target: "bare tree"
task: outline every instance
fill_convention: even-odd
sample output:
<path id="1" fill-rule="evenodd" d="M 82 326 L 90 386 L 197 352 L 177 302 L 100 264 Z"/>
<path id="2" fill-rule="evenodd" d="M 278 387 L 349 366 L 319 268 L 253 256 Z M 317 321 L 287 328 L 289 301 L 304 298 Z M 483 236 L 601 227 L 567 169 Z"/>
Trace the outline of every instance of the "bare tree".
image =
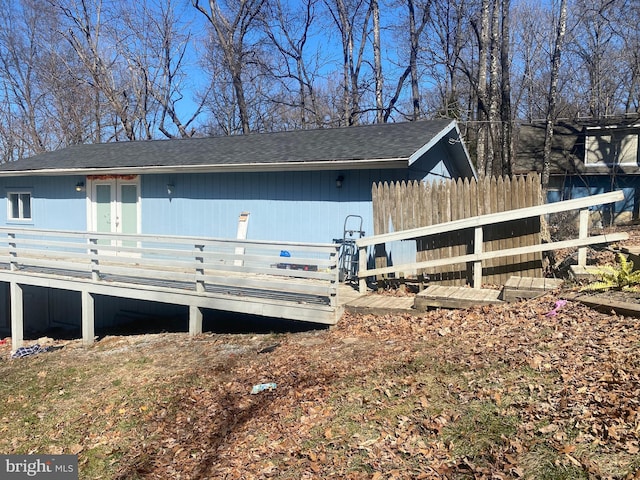
<path id="1" fill-rule="evenodd" d="M 293 125 L 304 129 L 313 126 L 323 126 L 324 116 L 316 87 L 317 72 L 322 61 L 319 52 L 308 54 L 308 43 L 316 18 L 317 0 L 302 0 L 295 8 L 288 2 L 275 0 L 266 5 L 263 21 L 263 28 L 275 53 L 270 57 L 273 61 L 266 64 L 265 68 L 282 86 L 283 94 L 273 96 L 270 100 L 285 108 L 294 109 L 297 113 L 298 120 Z"/>
<path id="2" fill-rule="evenodd" d="M 516 117 L 525 122 L 530 122 L 545 118 L 546 108 L 541 100 L 546 100 L 548 92 L 548 76 L 550 51 L 547 51 L 548 38 L 552 37 L 551 17 L 549 11 L 545 7 L 519 4 L 513 7 L 514 23 L 512 45 L 514 58 L 510 68 L 513 74 L 513 93 L 512 100 L 513 108 Z"/>
<path id="3" fill-rule="evenodd" d="M 486 163 L 486 174 L 497 174 L 496 163 L 501 166 L 496 160 L 496 151 L 501 152 L 499 145 L 500 140 L 499 135 L 500 134 L 498 113 L 500 100 L 498 71 L 499 61 L 499 49 L 500 43 L 498 38 L 499 28 L 499 0 L 492 0 L 491 5 L 490 34 L 489 65 L 489 104 L 487 150 Z"/>
<path id="4" fill-rule="evenodd" d="M 362 113 L 360 104 L 362 95 L 360 84 L 361 71 L 367 39 L 370 19 L 372 13 L 371 4 L 363 0 L 325 0 L 325 4 L 340 34 L 342 54 L 342 104 L 341 125 L 352 125 L 360 123 L 360 117 Z"/>
<path id="5" fill-rule="evenodd" d="M 584 72 L 587 85 L 580 89 L 588 102 L 588 115 L 597 118 L 612 115 L 616 112 L 623 101 L 621 96 L 624 79 L 621 57 L 622 53 L 620 48 L 623 44 L 623 40 L 619 35 L 621 19 L 626 15 L 628 10 L 621 0 L 578 0 L 575 5 L 577 24 L 572 30 L 572 34 L 567 43 L 567 50 L 574 52 L 580 62 L 579 71 Z"/>
<path id="6" fill-rule="evenodd" d="M 95 90 L 97 97 L 102 96 L 110 106 L 115 117 L 114 127 L 119 124 L 126 139 L 131 140 L 136 140 L 135 123 L 136 117 L 141 115 L 139 110 L 140 102 L 135 102 L 123 71 L 118 66 L 117 55 L 107 57 L 108 48 L 103 48 L 103 42 L 109 45 L 104 30 L 115 27 L 115 16 L 111 16 L 114 12 L 104 9 L 101 0 L 97 0 L 94 5 L 84 1 L 78 4 L 72 0 L 49 0 L 51 4 L 58 9 L 68 22 L 68 27 L 63 35 L 75 52 L 83 65 L 88 75 L 88 80 Z M 111 134 L 112 138 L 118 138 L 120 134 L 119 129 L 115 128 Z M 101 117 L 97 122 L 102 122 L 102 113 L 98 111 L 96 116 Z M 98 103 L 101 99 L 95 98 Z"/>
<path id="7" fill-rule="evenodd" d="M 453 2 L 446 0 L 436 0 L 431 9 L 431 17 L 428 27 L 427 42 L 422 48 L 426 49 L 431 62 L 428 66 L 429 75 L 437 82 L 439 95 L 436 104 L 432 106 L 432 110 L 443 116 L 456 118 L 462 120 L 469 120 L 469 108 L 464 107 L 471 99 L 464 98 L 463 91 L 469 92 L 465 78 L 471 78 L 475 76 L 471 71 L 478 70 L 474 59 L 469 60 L 467 65 L 463 54 L 471 41 L 469 33 L 471 29 L 467 28 L 469 4 L 464 0 Z M 464 75 L 465 70 L 469 72 L 468 77 Z"/>
<path id="8" fill-rule="evenodd" d="M 145 1 L 124 5 L 119 16 L 125 31 L 130 32 L 126 41 L 117 42 L 121 56 L 127 63 L 132 75 L 131 81 L 137 99 L 145 105 L 143 110 L 150 113 L 140 119 L 146 138 L 153 138 L 157 129 L 167 138 L 193 136 L 196 131 L 193 125 L 209 96 L 210 86 L 202 92 L 195 110 L 189 112 L 178 107 L 188 94 L 184 85 L 187 74 L 185 68 L 185 57 L 191 45 L 191 35 L 188 30 L 190 25 L 182 18 L 184 13 L 177 8 L 172 1 L 168 1 L 150 7 Z"/>
<path id="9" fill-rule="evenodd" d="M 266 0 L 230 0 L 224 3 L 214 0 L 209 0 L 207 6 L 203 6 L 199 0 L 192 0 L 194 7 L 203 14 L 213 29 L 216 45 L 221 51 L 223 64 L 229 74 L 233 87 L 242 133 L 246 134 L 250 133 L 250 120 L 245 91 L 245 83 L 243 73 L 247 63 L 255 63 L 253 56 L 255 52 L 247 45 L 252 28 L 256 26 L 257 19 Z"/>
<path id="10" fill-rule="evenodd" d="M 376 122 L 381 123 L 385 122 L 383 98 L 384 80 L 383 73 L 381 51 L 380 26 L 380 13 L 378 0 L 371 0 L 371 8 L 373 19 L 373 41 L 374 69 L 375 91 L 375 100 Z"/>
<path id="11" fill-rule="evenodd" d="M 398 22 L 398 28 L 402 29 L 403 34 L 399 36 L 397 42 L 403 44 L 407 41 L 409 48 L 404 69 L 397 79 L 393 93 L 387 103 L 383 121 L 387 122 L 395 110 L 399 110 L 398 107 L 407 79 L 410 79 L 411 92 L 409 109 L 400 112 L 403 118 L 407 118 L 411 120 L 417 120 L 422 116 L 421 99 L 421 92 L 418 68 L 421 39 L 430 19 L 430 12 L 431 0 L 424 2 L 417 2 L 413 0 L 403 0 L 402 2 L 406 8 L 406 25 L 402 22 Z M 408 31 L 408 42 L 406 37 L 406 31 Z"/>
<path id="12" fill-rule="evenodd" d="M 46 150 L 46 141 L 42 124 L 43 114 L 46 110 L 37 79 L 37 68 L 39 60 L 37 38 L 37 17 L 32 9 L 23 9 L 16 11 L 14 5 L 5 5 L 0 14 L 0 43 L 4 46 L 0 51 L 0 63 L 1 73 L 4 83 L 5 123 L 11 123 L 15 132 L 11 135 L 27 152 L 40 153 Z"/>

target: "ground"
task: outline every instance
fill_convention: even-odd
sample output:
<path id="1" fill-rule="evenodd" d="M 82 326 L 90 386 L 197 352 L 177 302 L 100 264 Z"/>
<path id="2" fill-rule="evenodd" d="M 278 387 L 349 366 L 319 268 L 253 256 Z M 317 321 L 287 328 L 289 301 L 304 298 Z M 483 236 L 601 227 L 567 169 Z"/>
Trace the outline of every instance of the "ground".
<path id="1" fill-rule="evenodd" d="M 511 478 L 552 479 L 593 478 L 640 479 L 640 319 L 599 312 L 575 302 L 559 303 L 559 291 L 531 300 L 505 305 L 458 310 L 436 310 L 417 317 L 406 315 L 368 316 L 347 315 L 332 329 L 280 334 L 244 335 L 203 334 L 192 338 L 180 333 L 105 337 L 88 349 L 75 341 L 57 343 L 62 349 L 10 361 L 8 342 L 0 346 L 0 453 L 77 453 L 81 479 L 205 479 L 304 479 Z M 252 395 L 253 386 L 275 382 L 275 387 Z"/>

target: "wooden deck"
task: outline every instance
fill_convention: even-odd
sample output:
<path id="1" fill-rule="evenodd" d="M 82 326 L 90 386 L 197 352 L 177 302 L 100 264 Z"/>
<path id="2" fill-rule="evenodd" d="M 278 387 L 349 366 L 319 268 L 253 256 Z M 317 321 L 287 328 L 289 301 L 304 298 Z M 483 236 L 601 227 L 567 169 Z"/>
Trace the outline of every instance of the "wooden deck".
<path id="1" fill-rule="evenodd" d="M 533 298 L 560 287 L 563 283 L 563 279 L 545 278 L 534 278 L 513 276 L 508 279 L 503 288 L 502 297 L 504 301 L 510 302 L 528 298 Z"/>
<path id="2" fill-rule="evenodd" d="M 360 314 L 408 314 L 419 315 L 428 310 L 439 308 L 468 308 L 479 305 L 498 304 L 517 301 L 526 298 L 532 298 L 558 288 L 562 285 L 563 281 L 558 279 L 522 277 L 512 276 L 502 289 L 478 289 L 467 287 L 432 285 L 414 296 L 396 296 L 372 293 L 355 297 L 351 293 L 351 298 L 346 299 L 344 303 L 345 311 Z"/>
<path id="3" fill-rule="evenodd" d="M 478 289 L 467 287 L 463 287 L 432 285 L 427 288 L 416 296 L 415 301 L 415 309 L 424 311 L 430 308 L 438 307 L 445 308 L 467 308 L 478 305 L 502 303 L 500 299 L 501 290 L 485 289 Z"/>
<path id="4" fill-rule="evenodd" d="M 23 343 L 24 319 L 23 284 L 80 292 L 82 300 L 82 335 L 85 343 L 93 343 L 95 327 L 94 296 L 101 295 L 189 306 L 189 332 L 196 335 L 202 331 L 202 309 L 210 309 L 324 324 L 336 324 L 342 312 L 338 299 L 337 245 L 282 242 L 241 241 L 209 238 L 100 234 L 96 233 L 0 228 L 0 235 L 5 234 L 5 243 L 0 245 L 0 280 L 10 284 L 11 327 L 14 349 Z"/>
<path id="5" fill-rule="evenodd" d="M 399 297 L 381 294 L 372 294 L 359 297 L 345 303 L 345 311 L 357 314 L 367 314 L 380 315 L 404 313 L 418 313 L 414 308 L 414 296 Z"/>

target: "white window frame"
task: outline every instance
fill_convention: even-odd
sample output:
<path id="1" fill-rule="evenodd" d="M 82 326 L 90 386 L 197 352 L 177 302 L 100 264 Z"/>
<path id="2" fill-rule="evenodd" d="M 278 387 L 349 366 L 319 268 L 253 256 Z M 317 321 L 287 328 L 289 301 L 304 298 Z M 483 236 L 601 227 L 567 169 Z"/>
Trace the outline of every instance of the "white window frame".
<path id="1" fill-rule="evenodd" d="M 10 222 L 31 222 L 33 219 L 32 191 L 24 189 L 7 190 L 7 220 Z M 25 216 L 24 200 L 25 196 L 28 196 L 28 211 L 29 215 Z M 15 201 L 18 201 L 18 216 L 14 217 L 14 209 Z"/>
<path id="2" fill-rule="evenodd" d="M 613 164 L 620 166 L 637 166 L 640 155 L 638 151 L 640 147 L 640 134 L 637 129 L 640 125 L 633 125 L 629 128 L 597 127 L 587 128 L 586 135 L 584 164 L 587 168 L 600 167 Z M 594 162 L 590 155 L 595 155 L 598 151 L 590 149 L 592 145 L 597 145 L 599 136 L 610 143 L 621 138 L 633 137 L 634 135 L 636 139 L 630 139 L 630 146 L 635 148 L 635 156 L 631 155 L 623 158 L 616 158 L 614 162 L 608 162 L 604 158 Z"/>

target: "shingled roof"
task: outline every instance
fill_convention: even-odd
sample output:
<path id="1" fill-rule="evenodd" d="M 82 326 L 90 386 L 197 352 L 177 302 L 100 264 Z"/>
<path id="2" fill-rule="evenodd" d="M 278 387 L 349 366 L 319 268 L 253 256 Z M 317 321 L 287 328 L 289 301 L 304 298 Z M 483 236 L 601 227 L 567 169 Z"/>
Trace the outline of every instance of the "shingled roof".
<path id="1" fill-rule="evenodd" d="M 557 123 L 554 127 L 551 152 L 550 171 L 553 174 L 578 171 L 583 165 L 585 142 L 583 127 L 568 123 Z M 512 169 L 515 174 L 525 174 L 531 172 L 542 172 L 543 166 L 544 141 L 546 128 L 544 124 L 535 124 L 520 126 L 518 146 L 515 161 Z"/>
<path id="2" fill-rule="evenodd" d="M 0 175 L 53 174 L 93 174 L 123 171 L 134 173 L 221 171 L 352 168 L 372 168 L 388 166 L 407 166 L 433 145 L 449 136 L 458 141 L 456 122 L 448 119 L 436 120 L 325 129 L 231 136 L 77 145 L 0 165 Z"/>

